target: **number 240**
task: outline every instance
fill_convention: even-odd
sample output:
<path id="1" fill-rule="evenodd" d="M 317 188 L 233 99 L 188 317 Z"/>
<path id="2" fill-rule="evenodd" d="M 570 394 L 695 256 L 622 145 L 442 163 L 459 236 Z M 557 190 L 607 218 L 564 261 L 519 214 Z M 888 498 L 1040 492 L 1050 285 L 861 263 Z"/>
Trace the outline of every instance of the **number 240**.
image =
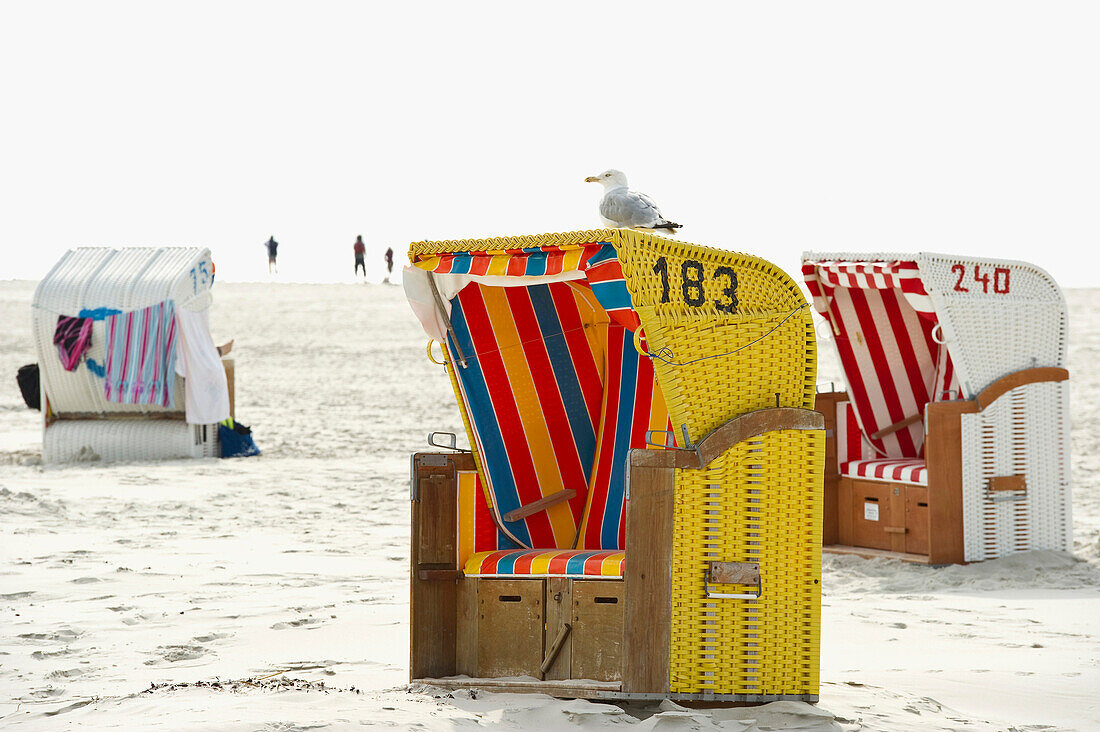
<path id="1" fill-rule="evenodd" d="M 1010 269 L 1003 267 L 995 267 L 992 283 L 994 294 L 1008 294 L 1010 290 Z M 954 264 L 951 271 L 959 276 L 953 290 L 960 292 L 970 292 L 962 283 L 967 271 L 965 266 L 961 264 Z M 982 284 L 983 293 L 989 293 L 990 275 L 986 273 L 981 273 L 979 265 L 974 265 L 974 282 Z"/>

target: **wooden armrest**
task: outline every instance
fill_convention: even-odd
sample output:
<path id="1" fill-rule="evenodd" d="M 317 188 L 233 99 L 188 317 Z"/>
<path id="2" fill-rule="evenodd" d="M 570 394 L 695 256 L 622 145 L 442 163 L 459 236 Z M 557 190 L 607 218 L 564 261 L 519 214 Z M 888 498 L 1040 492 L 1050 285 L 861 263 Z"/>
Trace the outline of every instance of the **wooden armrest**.
<path id="1" fill-rule="evenodd" d="M 1033 383 L 1068 381 L 1069 374 L 1067 369 L 1055 367 L 1039 367 L 1015 372 L 995 381 L 979 394 L 975 400 L 978 405 L 979 410 L 983 410 L 1005 393 L 1014 388 Z"/>
<path id="2" fill-rule="evenodd" d="M 630 451 L 630 464 L 642 467 L 666 467 L 699 469 L 708 467 L 711 462 L 737 443 L 770 431 L 785 430 L 824 430 L 825 418 L 820 412 L 798 408 L 771 408 L 746 413 L 725 422 L 699 441 L 694 450 L 678 449 L 649 450 L 635 449 Z"/>
<path id="3" fill-rule="evenodd" d="M 573 489 L 564 489 L 543 498 L 524 505 L 503 515 L 504 521 L 511 522 L 518 521 L 540 511 L 546 510 L 555 505 L 570 500 L 576 496 L 576 491 Z"/>

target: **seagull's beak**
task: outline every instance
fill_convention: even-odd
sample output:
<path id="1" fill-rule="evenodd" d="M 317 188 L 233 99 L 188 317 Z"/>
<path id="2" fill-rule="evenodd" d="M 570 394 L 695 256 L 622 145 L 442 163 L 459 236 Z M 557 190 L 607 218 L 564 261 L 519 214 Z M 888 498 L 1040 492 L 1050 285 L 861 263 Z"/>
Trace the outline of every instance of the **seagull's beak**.
<path id="1" fill-rule="evenodd" d="M 598 182 L 600 181 L 599 177 L 595 176 L 588 176 L 590 177 L 586 177 L 584 182 Z"/>

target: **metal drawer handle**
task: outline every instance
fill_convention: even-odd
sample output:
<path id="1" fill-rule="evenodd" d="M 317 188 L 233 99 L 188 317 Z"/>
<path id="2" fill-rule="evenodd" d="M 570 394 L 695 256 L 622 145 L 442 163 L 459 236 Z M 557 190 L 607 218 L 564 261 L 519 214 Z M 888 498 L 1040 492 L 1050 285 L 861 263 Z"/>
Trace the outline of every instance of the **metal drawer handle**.
<path id="1" fill-rule="evenodd" d="M 762 593 L 762 581 L 760 573 L 759 564 L 743 562 L 722 562 L 712 561 L 707 563 L 707 567 L 704 571 L 704 590 L 707 598 L 732 599 L 758 599 Z M 721 593 L 713 591 L 712 584 L 732 584 L 755 585 L 755 593 Z"/>

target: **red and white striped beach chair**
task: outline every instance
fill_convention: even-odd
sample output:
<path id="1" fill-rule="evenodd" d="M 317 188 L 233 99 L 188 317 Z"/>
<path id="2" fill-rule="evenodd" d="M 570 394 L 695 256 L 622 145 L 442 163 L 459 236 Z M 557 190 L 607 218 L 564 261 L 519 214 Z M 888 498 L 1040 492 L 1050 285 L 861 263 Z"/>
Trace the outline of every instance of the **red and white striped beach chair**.
<path id="1" fill-rule="evenodd" d="M 851 546 L 868 555 L 879 549 L 933 564 L 983 560 L 1032 549 L 1072 550 L 1068 418 L 1069 385 L 1066 367 L 1066 307 L 1060 288 L 1046 272 L 1028 263 L 936 254 L 844 254 L 805 252 L 802 272 L 817 311 L 828 321 L 848 391 L 818 394 L 817 409 L 825 414 L 829 437 L 826 463 L 824 540 L 828 550 Z"/>

